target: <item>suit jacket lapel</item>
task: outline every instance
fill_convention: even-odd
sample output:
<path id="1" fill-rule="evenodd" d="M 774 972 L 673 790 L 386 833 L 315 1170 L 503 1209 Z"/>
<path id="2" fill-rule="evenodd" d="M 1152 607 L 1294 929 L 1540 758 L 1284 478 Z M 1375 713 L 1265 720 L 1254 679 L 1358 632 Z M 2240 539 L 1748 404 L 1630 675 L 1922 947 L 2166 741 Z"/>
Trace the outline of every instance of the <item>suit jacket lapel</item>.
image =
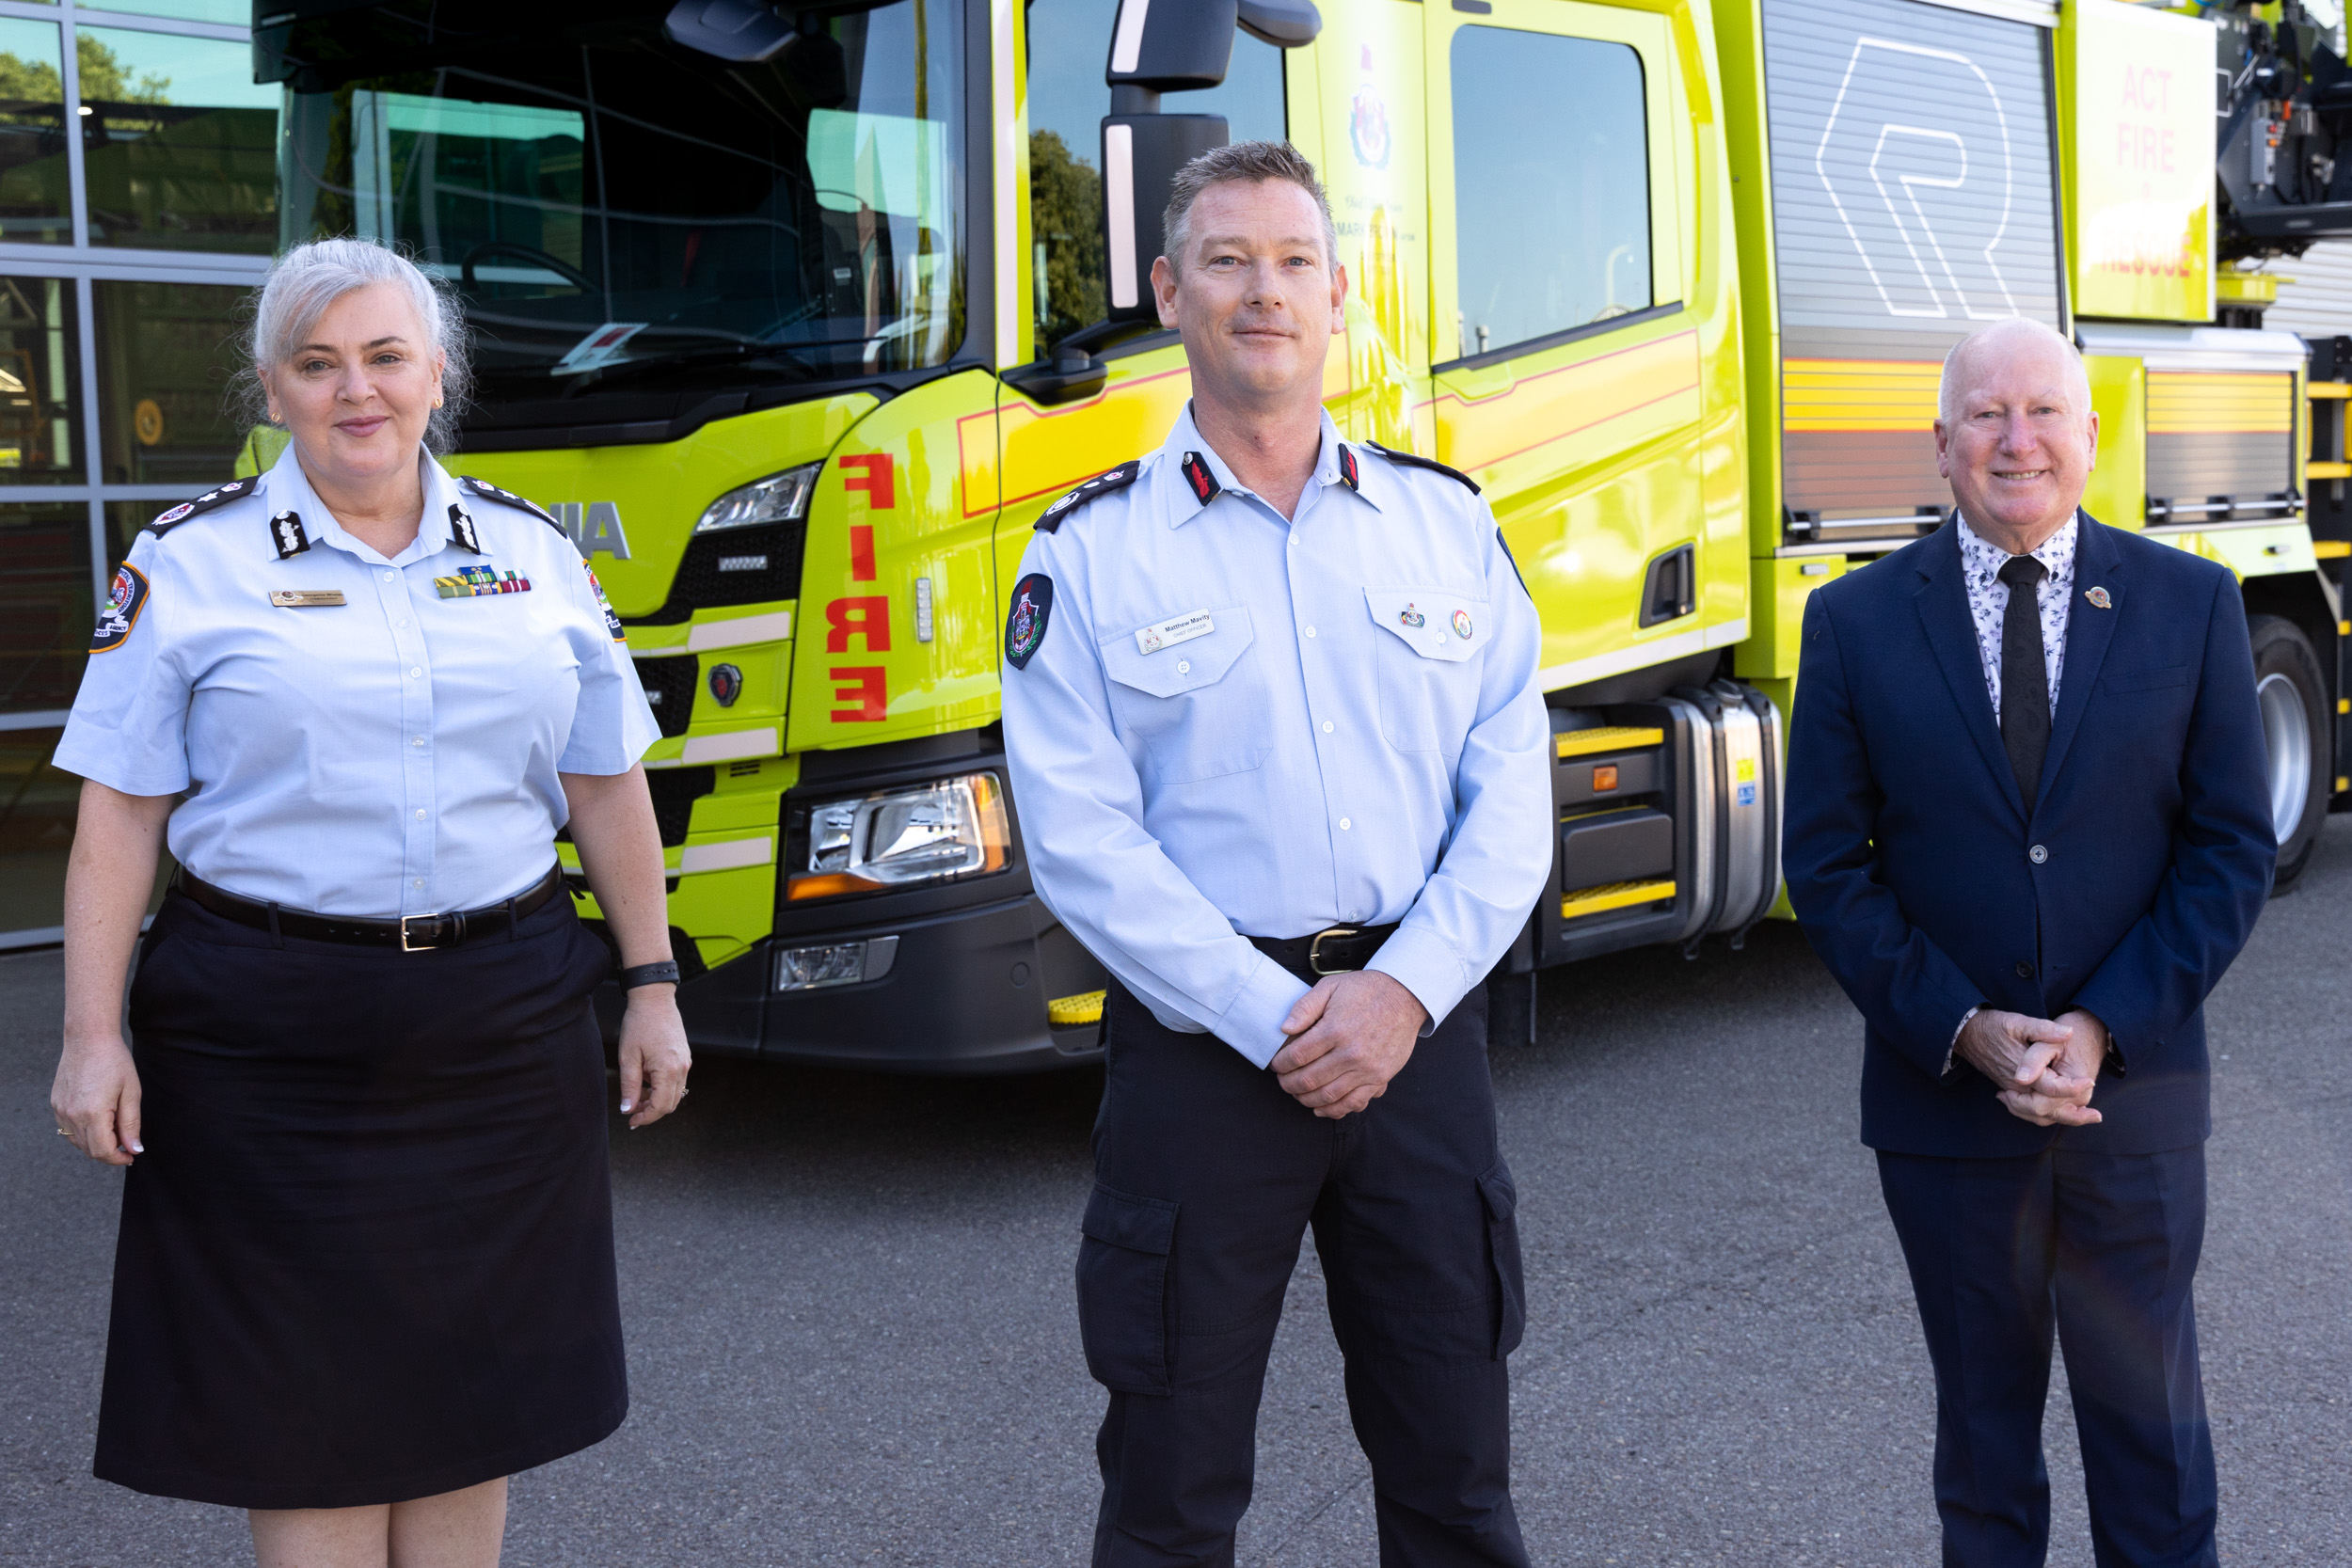
<path id="1" fill-rule="evenodd" d="M 2085 513 L 2079 513 L 2076 561 L 2058 704 L 2037 798 L 2045 800 L 2079 726 L 2125 603 L 2122 558 L 2108 529 Z M 2090 604 L 2085 595 L 2093 588 L 2104 588 L 2109 602 L 2105 609 Z"/>
<path id="2" fill-rule="evenodd" d="M 1994 719 L 1966 592 L 1955 515 L 1948 515 L 1945 525 L 1926 542 L 1916 567 L 1923 580 L 1915 597 L 1924 630 L 1968 733 L 1994 779 L 1996 786 L 2022 818 L 2025 805 Z M 2072 688 L 2071 643 L 2070 666 L 2062 677 L 2062 692 Z"/>

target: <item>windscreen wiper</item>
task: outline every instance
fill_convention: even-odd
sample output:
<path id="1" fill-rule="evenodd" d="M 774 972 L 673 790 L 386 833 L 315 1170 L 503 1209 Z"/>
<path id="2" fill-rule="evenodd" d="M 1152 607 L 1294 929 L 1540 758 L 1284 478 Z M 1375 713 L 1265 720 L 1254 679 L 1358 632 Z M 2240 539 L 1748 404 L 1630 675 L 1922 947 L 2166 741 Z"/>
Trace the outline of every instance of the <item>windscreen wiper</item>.
<path id="1" fill-rule="evenodd" d="M 559 395 L 567 399 L 595 388 L 651 372 L 699 366 L 779 361 L 798 372 L 800 380 L 815 376 L 817 369 L 777 345 L 732 341 L 723 343 L 685 346 L 632 356 L 566 378 L 572 383 Z"/>

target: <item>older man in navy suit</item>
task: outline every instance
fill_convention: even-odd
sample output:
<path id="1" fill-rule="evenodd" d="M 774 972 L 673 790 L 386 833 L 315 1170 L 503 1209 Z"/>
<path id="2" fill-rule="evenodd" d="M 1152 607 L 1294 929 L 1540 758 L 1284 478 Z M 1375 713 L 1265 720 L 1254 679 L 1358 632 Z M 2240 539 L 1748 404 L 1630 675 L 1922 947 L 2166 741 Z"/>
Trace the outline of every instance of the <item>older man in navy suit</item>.
<path id="1" fill-rule="evenodd" d="M 2050 328 L 2015 319 L 1978 331 L 1947 358 L 1936 443 L 1958 506 L 1938 532 L 1823 588 L 1808 603 L 1791 734 L 1785 859 L 1790 898 L 1809 939 L 1866 1019 L 1862 1139 L 1877 1150 L 1883 1194 L 1910 1268 L 1939 1398 L 1934 1483 L 1947 1566 L 2007 1568 L 2045 1560 L 2049 1486 L 2040 1441 L 2054 1331 L 2063 1345 L 2082 1448 L 2096 1561 L 2104 1568 L 2213 1565 L 2217 1488 L 2190 1295 L 2203 1232 L 2210 1078 L 2201 1003 L 2246 941 L 2268 893 L 2275 850 L 2246 615 L 2232 574 L 2195 556 L 2099 523 L 2078 509 L 2099 430 L 2079 355 Z"/>

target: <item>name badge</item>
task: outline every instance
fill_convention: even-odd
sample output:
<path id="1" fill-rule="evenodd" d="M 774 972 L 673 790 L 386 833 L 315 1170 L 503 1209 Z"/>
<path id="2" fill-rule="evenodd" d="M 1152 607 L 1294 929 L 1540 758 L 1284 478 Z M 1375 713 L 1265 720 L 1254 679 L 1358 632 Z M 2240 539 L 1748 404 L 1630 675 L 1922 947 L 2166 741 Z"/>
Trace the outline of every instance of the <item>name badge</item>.
<path id="1" fill-rule="evenodd" d="M 1207 611 L 1201 610 L 1170 619 L 1138 630 L 1135 635 L 1140 652 L 1146 655 L 1211 633 L 1214 629 L 1213 620 Z"/>
<path id="2" fill-rule="evenodd" d="M 342 590 L 294 590 L 270 592 L 269 598 L 273 606 L 283 608 L 342 607 L 347 603 Z"/>

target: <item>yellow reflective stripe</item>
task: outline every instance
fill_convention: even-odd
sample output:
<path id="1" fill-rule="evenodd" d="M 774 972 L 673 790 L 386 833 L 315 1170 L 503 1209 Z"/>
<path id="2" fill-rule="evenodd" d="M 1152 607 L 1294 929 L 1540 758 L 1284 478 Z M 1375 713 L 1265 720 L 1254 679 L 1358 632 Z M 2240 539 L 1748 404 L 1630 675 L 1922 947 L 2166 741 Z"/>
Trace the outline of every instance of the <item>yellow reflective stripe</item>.
<path id="1" fill-rule="evenodd" d="M 1562 759 L 1601 752 L 1632 750 L 1663 744 L 1664 735 L 1662 728 L 1632 726 L 1605 726 L 1597 728 L 1568 732 L 1556 738 L 1556 756 Z"/>
<path id="2" fill-rule="evenodd" d="M 1788 358 L 1783 362 L 1784 427 L 1792 431 L 1860 432 L 1865 431 L 1923 432 L 1931 429 L 1937 416 L 1941 366 L 1939 362 Z"/>
<path id="3" fill-rule="evenodd" d="M 1608 884 L 1581 891 L 1565 898 L 1562 907 L 1562 918 L 1570 919 L 1650 903 L 1671 900 L 1676 896 L 1677 884 L 1672 879 Z"/>
<path id="4" fill-rule="evenodd" d="M 2285 372 L 2151 372 L 2148 380 L 2148 429 L 2151 434 L 2287 434 L 2294 429 L 2293 375 Z"/>

